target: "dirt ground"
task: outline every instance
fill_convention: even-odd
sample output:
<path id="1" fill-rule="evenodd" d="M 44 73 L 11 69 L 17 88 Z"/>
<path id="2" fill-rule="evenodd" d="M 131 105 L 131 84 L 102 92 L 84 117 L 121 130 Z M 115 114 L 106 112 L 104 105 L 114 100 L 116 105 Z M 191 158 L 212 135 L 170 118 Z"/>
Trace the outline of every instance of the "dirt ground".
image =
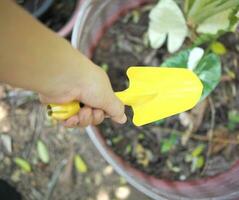
<path id="1" fill-rule="evenodd" d="M 61 200 L 111 200 L 124 199 L 135 200 L 139 199 L 144 200 L 148 200 L 148 198 L 128 185 L 125 180 L 116 174 L 112 168 L 105 162 L 92 143 L 83 129 L 67 129 L 53 122 L 46 117 L 44 108 L 38 101 L 36 95 L 30 92 L 20 90 L 16 90 L 4 85 L 0 85 L 0 170 L 1 178 L 6 180 L 16 187 L 22 194 L 26 200 L 40 200 L 44 199 Z M 39 159 L 36 148 L 36 144 L 39 139 L 43 141 L 47 147 L 50 156 L 50 160 L 49 164 L 43 164 Z M 88 173 L 82 174 L 74 169 L 73 158 L 73 154 L 79 154 L 84 160 L 88 168 Z M 23 173 L 21 169 L 15 164 L 14 159 L 17 156 L 23 158 L 31 164 L 32 170 L 30 173 Z"/>

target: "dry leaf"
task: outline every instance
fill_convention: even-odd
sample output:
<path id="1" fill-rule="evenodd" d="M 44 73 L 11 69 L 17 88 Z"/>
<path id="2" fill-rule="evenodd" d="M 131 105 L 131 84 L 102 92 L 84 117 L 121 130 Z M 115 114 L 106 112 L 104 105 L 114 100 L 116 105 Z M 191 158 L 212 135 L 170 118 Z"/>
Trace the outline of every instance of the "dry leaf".
<path id="1" fill-rule="evenodd" d="M 216 129 L 213 134 L 215 139 L 216 138 L 221 139 L 222 141 L 226 139 L 229 139 L 229 134 L 226 128 L 222 127 L 220 127 Z M 209 152 L 213 155 L 217 154 L 224 149 L 227 145 L 226 143 L 220 142 L 213 142 L 211 146 L 211 151 Z"/>

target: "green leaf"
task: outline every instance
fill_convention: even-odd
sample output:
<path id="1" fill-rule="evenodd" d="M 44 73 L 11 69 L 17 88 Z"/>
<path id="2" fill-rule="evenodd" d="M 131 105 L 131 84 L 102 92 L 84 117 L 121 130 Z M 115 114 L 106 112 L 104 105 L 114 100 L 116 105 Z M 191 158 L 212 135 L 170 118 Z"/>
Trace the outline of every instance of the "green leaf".
<path id="1" fill-rule="evenodd" d="M 150 15 L 150 20 L 148 32 L 149 36 L 150 43 L 153 48 L 160 48 L 165 42 L 167 38 L 167 43 L 168 51 L 171 53 L 176 52 L 182 45 L 184 41 L 188 34 L 188 30 L 186 22 L 183 14 L 178 5 L 172 0 L 160 0 L 158 4 L 151 10 Z"/>
<path id="2" fill-rule="evenodd" d="M 231 14 L 231 9 L 224 11 L 217 14 L 209 18 L 204 21 L 198 26 L 197 31 L 198 33 L 215 34 L 220 30 L 227 30 L 230 24 L 229 17 L 230 12 Z"/>
<path id="3" fill-rule="evenodd" d="M 202 145 L 199 145 L 194 149 L 192 153 L 191 152 L 192 157 L 198 157 L 200 154 L 201 156 L 201 154 L 205 148 L 205 145 L 201 144 Z"/>
<path id="4" fill-rule="evenodd" d="M 178 138 L 178 136 L 176 134 L 172 133 L 169 138 L 170 139 L 163 139 L 161 143 L 161 150 L 160 148 L 161 153 L 166 153 L 170 151 L 174 146 L 175 145 L 176 145 Z"/>
<path id="5" fill-rule="evenodd" d="M 14 162 L 15 162 L 17 166 L 21 168 L 21 170 L 28 173 L 31 172 L 31 165 L 25 160 L 19 157 L 15 157 L 17 158 L 14 158 Z"/>
<path id="6" fill-rule="evenodd" d="M 191 154 L 186 154 L 185 159 L 186 162 L 190 162 L 194 159 L 193 158 Z"/>
<path id="7" fill-rule="evenodd" d="M 163 120 L 159 120 L 155 122 L 154 123 L 154 124 L 159 126 L 164 124 L 165 122 L 165 120 L 161 119 Z"/>
<path id="8" fill-rule="evenodd" d="M 106 72 L 108 72 L 109 68 L 108 64 L 104 63 L 101 65 L 101 68 Z"/>
<path id="9" fill-rule="evenodd" d="M 88 170 L 88 168 L 86 164 L 83 159 L 82 159 L 80 155 L 76 155 L 74 158 L 74 162 L 75 168 L 76 168 L 78 172 L 82 173 L 86 173 Z"/>
<path id="10" fill-rule="evenodd" d="M 217 42 L 213 42 L 210 47 L 213 53 L 217 54 L 218 55 L 223 55 L 227 53 L 227 50 L 225 46 L 220 42 L 216 41 Z"/>
<path id="11" fill-rule="evenodd" d="M 234 131 L 237 125 L 239 125 L 239 112 L 235 111 L 237 110 L 233 110 L 229 112 L 228 115 L 228 121 L 229 119 L 228 126 L 229 130 Z"/>
<path id="12" fill-rule="evenodd" d="M 144 133 L 140 133 L 139 135 L 138 133 L 138 139 L 140 140 L 144 140 L 145 136 Z"/>
<path id="13" fill-rule="evenodd" d="M 40 159 L 43 163 L 48 164 L 50 160 L 50 159 L 47 147 L 46 146 L 41 140 L 38 140 L 37 143 L 37 149 L 38 155 Z"/>
<path id="14" fill-rule="evenodd" d="M 116 136 L 112 139 L 112 141 L 115 145 L 116 144 L 120 142 L 121 140 L 122 142 L 123 137 L 120 135 Z"/>
<path id="15" fill-rule="evenodd" d="M 206 98 L 216 87 L 219 83 L 221 78 L 221 62 L 219 56 L 218 56 L 213 53 L 209 53 L 211 54 L 206 55 L 200 62 L 197 67 L 194 71 L 198 76 L 202 82 L 204 87 L 203 89 L 203 93 L 201 99 L 202 100 Z"/>
<path id="16" fill-rule="evenodd" d="M 194 172 L 198 169 L 201 169 L 203 166 L 205 162 L 205 160 L 203 156 L 199 156 L 201 157 L 197 157 L 193 158 L 191 167 L 191 171 Z"/>
<path id="17" fill-rule="evenodd" d="M 198 64 L 194 71 L 198 76 L 202 82 L 204 87 L 203 89 L 203 93 L 201 99 L 202 100 L 204 99 L 213 91 L 220 81 L 221 75 L 221 65 L 220 58 L 216 55 L 214 53 L 210 53 L 210 54 L 205 55 Z M 177 55 L 171 57 L 164 62 L 161 66 L 164 67 L 172 67 L 183 68 L 187 68 L 188 60 L 191 49 L 187 49 L 178 53 Z"/>
<path id="18" fill-rule="evenodd" d="M 164 139 L 163 141 L 162 139 L 161 150 L 160 148 L 161 152 L 161 153 L 165 153 L 169 152 L 172 148 L 172 144 L 171 143 L 168 139 Z"/>
<path id="19" fill-rule="evenodd" d="M 129 143 L 126 147 L 125 152 L 126 154 L 130 154 L 132 151 L 132 147 Z"/>
<path id="20" fill-rule="evenodd" d="M 133 12 L 132 10 L 132 17 L 133 23 L 137 24 L 139 22 L 141 15 L 141 14 L 138 10 L 134 10 Z"/>

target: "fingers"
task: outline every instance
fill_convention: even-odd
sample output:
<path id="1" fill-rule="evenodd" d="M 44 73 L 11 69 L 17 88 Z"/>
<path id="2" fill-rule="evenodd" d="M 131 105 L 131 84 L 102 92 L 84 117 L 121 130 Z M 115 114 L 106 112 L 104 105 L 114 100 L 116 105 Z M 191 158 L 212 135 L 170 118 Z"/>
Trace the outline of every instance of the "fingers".
<path id="1" fill-rule="evenodd" d="M 123 124 L 127 121 L 127 118 L 124 112 L 125 110 L 123 103 L 114 95 L 111 99 L 107 98 L 109 99 L 107 103 L 105 105 L 104 109 L 109 116 L 112 120 L 118 123 Z"/>
<path id="2" fill-rule="evenodd" d="M 64 125 L 65 126 L 70 128 L 78 126 L 81 127 L 86 127 L 90 125 L 97 125 L 103 122 L 105 116 L 103 111 L 99 109 L 94 109 L 94 110 L 89 107 L 85 106 L 86 107 L 81 108 L 80 113 L 79 111 L 78 115 L 73 116 L 67 120 L 63 123 Z"/>
<path id="3" fill-rule="evenodd" d="M 94 111 L 93 109 L 93 125 L 97 125 L 103 122 L 103 121 L 105 117 L 105 116 L 103 111 L 99 109 L 95 109 Z"/>

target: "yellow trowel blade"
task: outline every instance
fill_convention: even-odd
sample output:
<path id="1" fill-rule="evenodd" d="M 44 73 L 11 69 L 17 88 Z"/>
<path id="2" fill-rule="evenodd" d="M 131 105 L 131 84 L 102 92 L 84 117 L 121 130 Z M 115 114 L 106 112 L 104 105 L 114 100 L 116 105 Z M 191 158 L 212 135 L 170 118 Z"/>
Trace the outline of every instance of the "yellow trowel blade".
<path id="1" fill-rule="evenodd" d="M 129 80 L 129 87 L 127 90 L 120 92 L 115 93 L 121 101 L 127 105 L 132 106 L 134 114 L 133 119 L 133 123 L 138 126 L 144 125 L 179 113 L 190 109 L 195 106 L 200 99 L 202 93 L 203 87 L 202 83 L 196 75 L 191 71 L 187 69 L 181 68 L 150 67 L 130 67 L 127 72 Z"/>

